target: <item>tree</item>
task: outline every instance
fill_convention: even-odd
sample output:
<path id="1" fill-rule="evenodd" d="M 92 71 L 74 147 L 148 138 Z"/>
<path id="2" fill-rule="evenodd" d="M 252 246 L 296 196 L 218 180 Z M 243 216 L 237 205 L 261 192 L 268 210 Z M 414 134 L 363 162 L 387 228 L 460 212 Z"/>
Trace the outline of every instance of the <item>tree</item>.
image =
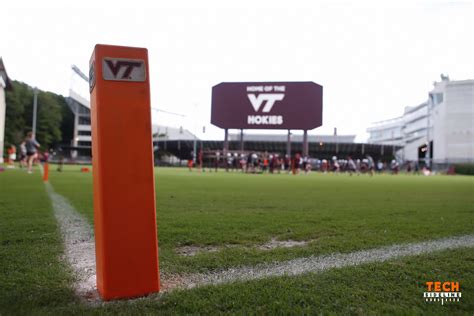
<path id="1" fill-rule="evenodd" d="M 12 144 L 19 144 L 25 136 L 25 130 L 26 126 L 25 117 L 25 106 L 32 102 L 33 98 L 33 94 L 27 85 L 13 80 L 12 85 L 12 90 L 6 92 L 6 110 L 5 133 L 5 145 Z"/>
<path id="2" fill-rule="evenodd" d="M 49 148 L 60 143 L 63 139 L 63 135 L 70 140 L 72 136 L 72 114 L 68 107 L 64 97 L 50 92 L 39 91 L 38 96 L 37 119 L 37 125 L 36 138 L 41 145 L 45 148 Z M 14 144 L 18 145 L 32 128 L 33 106 L 33 88 L 22 82 L 12 81 L 12 91 L 7 91 L 6 98 L 6 115 L 5 138 L 5 144 Z"/>

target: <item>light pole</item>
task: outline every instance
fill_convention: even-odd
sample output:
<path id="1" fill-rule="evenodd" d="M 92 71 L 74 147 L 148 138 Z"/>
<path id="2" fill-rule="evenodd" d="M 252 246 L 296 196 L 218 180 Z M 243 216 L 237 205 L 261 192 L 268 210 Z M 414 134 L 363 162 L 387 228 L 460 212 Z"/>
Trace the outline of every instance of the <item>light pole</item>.
<path id="1" fill-rule="evenodd" d="M 37 101 L 38 91 L 36 87 L 35 87 L 33 91 L 34 95 L 33 111 L 32 128 L 33 137 L 37 136 L 36 135 L 37 116 Z"/>

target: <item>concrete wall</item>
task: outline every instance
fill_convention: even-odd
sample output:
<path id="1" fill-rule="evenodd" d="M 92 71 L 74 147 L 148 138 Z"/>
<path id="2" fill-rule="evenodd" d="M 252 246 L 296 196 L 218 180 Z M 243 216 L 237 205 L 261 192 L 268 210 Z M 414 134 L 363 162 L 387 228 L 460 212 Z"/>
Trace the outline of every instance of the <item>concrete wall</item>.
<path id="1" fill-rule="evenodd" d="M 402 150 L 402 158 L 405 160 L 413 161 L 417 161 L 418 159 L 418 148 L 426 144 L 426 138 L 424 137 L 407 144 L 406 144 Z"/>
<path id="2" fill-rule="evenodd" d="M 449 82 L 445 82 L 440 87 L 435 89 L 434 92 L 442 91 L 444 94 L 444 98 L 443 102 L 437 105 L 432 109 L 433 129 L 433 145 L 434 149 L 433 158 L 435 163 L 443 163 L 474 162 L 474 80 L 464 80 L 466 81 Z"/>

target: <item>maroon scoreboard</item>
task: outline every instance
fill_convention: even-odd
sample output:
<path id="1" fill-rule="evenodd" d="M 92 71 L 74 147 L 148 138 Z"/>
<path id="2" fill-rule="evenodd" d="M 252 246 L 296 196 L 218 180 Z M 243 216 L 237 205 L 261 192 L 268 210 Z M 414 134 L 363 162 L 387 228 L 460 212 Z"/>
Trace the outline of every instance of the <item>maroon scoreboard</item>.
<path id="1" fill-rule="evenodd" d="M 212 88 L 212 104 L 211 123 L 225 129 L 287 129 L 310 130 L 322 125 L 322 107 L 323 87 L 313 82 L 241 82 L 237 83 L 220 83 Z"/>

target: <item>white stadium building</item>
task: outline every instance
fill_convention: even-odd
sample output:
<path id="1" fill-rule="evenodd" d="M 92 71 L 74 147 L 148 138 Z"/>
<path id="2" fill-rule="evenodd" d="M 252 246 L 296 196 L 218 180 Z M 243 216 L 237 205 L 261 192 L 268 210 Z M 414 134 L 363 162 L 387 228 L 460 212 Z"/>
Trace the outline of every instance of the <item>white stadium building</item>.
<path id="1" fill-rule="evenodd" d="M 448 77 L 442 75 L 442 81 L 434 83 L 434 87 L 428 94 L 428 99 L 419 105 L 406 107 L 403 116 L 375 123 L 367 130 L 370 136 L 367 143 L 401 146 L 402 148 L 397 151 L 397 158 L 402 161 L 425 161 L 439 167 L 457 163 L 474 163 L 474 80 L 450 81 Z"/>

